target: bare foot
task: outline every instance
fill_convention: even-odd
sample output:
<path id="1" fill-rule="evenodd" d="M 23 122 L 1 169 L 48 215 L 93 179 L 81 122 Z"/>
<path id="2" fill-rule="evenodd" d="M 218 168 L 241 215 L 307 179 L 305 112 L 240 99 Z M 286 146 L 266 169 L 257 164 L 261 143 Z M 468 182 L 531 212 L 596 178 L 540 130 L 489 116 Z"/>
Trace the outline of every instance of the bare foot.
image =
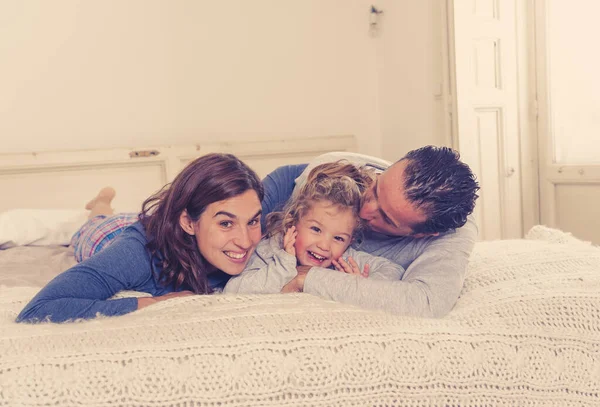
<path id="1" fill-rule="evenodd" d="M 101 189 L 95 198 L 90 201 L 86 204 L 85 209 L 90 210 L 90 218 L 97 215 L 111 215 L 113 212 L 111 205 L 111 203 L 117 192 L 111 187 L 106 187 Z"/>

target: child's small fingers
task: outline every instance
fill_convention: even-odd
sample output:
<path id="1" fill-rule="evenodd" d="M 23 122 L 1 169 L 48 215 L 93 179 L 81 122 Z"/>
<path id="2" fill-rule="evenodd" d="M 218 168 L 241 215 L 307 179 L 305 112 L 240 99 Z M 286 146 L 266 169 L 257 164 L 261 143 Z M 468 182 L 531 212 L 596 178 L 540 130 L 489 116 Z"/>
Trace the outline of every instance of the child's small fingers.
<path id="1" fill-rule="evenodd" d="M 362 274 L 362 276 L 366 278 L 367 276 L 368 278 L 369 274 L 370 268 L 368 264 L 366 264 L 364 268 L 364 269 L 361 274 Z"/>
<path id="2" fill-rule="evenodd" d="M 342 260 L 341 258 L 336 261 L 335 260 L 335 264 L 339 271 L 346 272 L 347 272 L 345 267 L 343 263 L 342 264 L 343 258 Z"/>
<path id="3" fill-rule="evenodd" d="M 349 273 L 353 272 L 352 271 L 352 269 L 350 266 L 346 261 L 346 260 L 340 257 L 338 260 L 338 261 L 342 268 L 343 267 L 344 272 Z"/>
<path id="4" fill-rule="evenodd" d="M 355 275 L 360 274 L 360 270 L 356 265 L 356 263 L 351 259 L 353 258 L 347 258 L 346 261 L 347 273 Z"/>
<path id="5" fill-rule="evenodd" d="M 360 275 L 361 273 L 361 271 L 358 265 L 355 260 L 351 257 L 350 256 L 347 260 L 348 264 L 351 269 L 352 274 L 356 274 Z"/>
<path id="6" fill-rule="evenodd" d="M 290 243 L 294 243 L 297 235 L 297 232 L 294 227 L 289 227 L 291 228 L 288 228 L 284 236 L 284 245 L 286 245 Z"/>

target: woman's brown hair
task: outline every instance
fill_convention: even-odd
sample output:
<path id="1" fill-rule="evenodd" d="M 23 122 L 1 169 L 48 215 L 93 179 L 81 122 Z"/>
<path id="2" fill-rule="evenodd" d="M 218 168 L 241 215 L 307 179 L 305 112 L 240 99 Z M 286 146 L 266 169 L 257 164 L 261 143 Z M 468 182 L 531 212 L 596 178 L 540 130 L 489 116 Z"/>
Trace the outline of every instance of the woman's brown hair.
<path id="1" fill-rule="evenodd" d="M 208 294 L 208 282 L 207 275 L 216 269 L 200 254 L 195 236 L 187 234 L 181 227 L 179 222 L 181 213 L 185 210 L 193 221 L 197 221 L 208 205 L 240 195 L 249 190 L 254 190 L 261 202 L 264 194 L 262 184 L 256 173 L 234 155 L 212 153 L 198 158 L 191 162 L 176 176 L 174 180 L 144 202 L 140 216 L 140 220 L 145 229 L 148 240 L 147 248 L 151 254 L 153 267 L 158 262 L 162 268 L 158 280 L 166 286 L 171 285 L 177 288 L 184 284 L 188 285 L 195 293 Z"/>

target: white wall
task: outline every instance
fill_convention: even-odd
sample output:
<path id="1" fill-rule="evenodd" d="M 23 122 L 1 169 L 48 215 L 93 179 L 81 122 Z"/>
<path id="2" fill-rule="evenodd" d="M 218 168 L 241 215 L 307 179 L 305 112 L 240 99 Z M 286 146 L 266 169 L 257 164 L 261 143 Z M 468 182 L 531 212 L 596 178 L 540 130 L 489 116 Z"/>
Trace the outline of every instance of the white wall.
<path id="1" fill-rule="evenodd" d="M 384 13 L 379 48 L 378 66 L 382 121 L 382 157 L 394 162 L 410 150 L 428 144 L 441 145 L 449 143 L 450 135 L 445 135 L 444 124 L 443 86 L 442 45 L 443 38 L 442 15 L 442 0 L 388 0 L 381 3 Z"/>
<path id="2" fill-rule="evenodd" d="M 395 159 L 418 145 L 443 142 L 439 124 L 439 103 L 432 98 L 440 71 L 436 55 L 442 50 L 433 27 L 441 0 L 413 1 L 382 1 L 384 31 L 376 38 L 369 35 L 370 0 L 230 0 L 208 1 L 180 0 L 55 0 L 0 1 L 0 153 L 33 151 L 183 144 L 229 139 L 322 136 L 327 135 L 356 134 L 361 152 Z"/>

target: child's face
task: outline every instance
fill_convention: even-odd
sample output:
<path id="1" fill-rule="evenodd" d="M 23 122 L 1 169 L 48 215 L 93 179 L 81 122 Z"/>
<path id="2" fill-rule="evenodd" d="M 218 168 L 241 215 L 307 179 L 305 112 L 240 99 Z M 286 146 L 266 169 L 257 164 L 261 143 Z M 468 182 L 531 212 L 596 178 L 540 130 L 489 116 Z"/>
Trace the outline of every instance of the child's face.
<path id="1" fill-rule="evenodd" d="M 349 208 L 340 208 L 333 205 L 328 201 L 321 201 L 313 204 L 311 209 L 296 224 L 297 233 L 295 245 L 296 254 L 299 264 L 309 266 L 329 267 L 332 263 L 332 259 L 338 260 L 350 244 L 356 223 L 356 219 Z"/>

